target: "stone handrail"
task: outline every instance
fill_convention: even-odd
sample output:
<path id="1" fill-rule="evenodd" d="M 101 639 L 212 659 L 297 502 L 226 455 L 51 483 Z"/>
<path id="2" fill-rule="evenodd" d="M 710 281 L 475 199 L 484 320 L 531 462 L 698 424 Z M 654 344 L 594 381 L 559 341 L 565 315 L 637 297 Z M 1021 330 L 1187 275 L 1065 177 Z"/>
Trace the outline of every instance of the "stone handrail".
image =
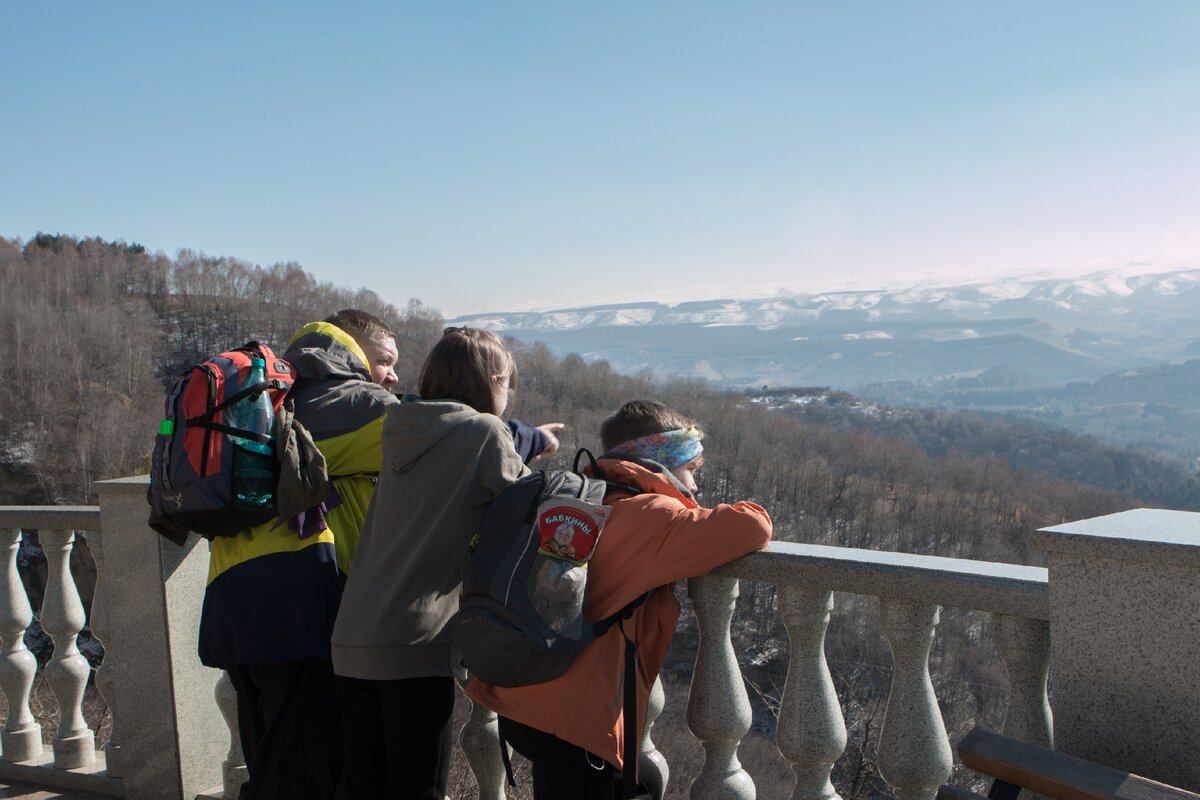
<path id="1" fill-rule="evenodd" d="M 754 783 L 738 762 L 736 750 L 751 725 L 751 708 L 731 641 L 730 622 L 741 579 L 773 583 L 779 590 L 778 606 L 792 647 L 776 732 L 777 748 L 792 765 L 797 782 L 792 797 L 821 800 L 837 798 L 829 774 L 847 744 L 845 724 L 824 653 L 824 640 L 835 591 L 879 597 L 885 633 L 893 652 L 893 682 L 880 743 L 879 764 L 882 775 L 902 800 L 929 800 L 951 772 L 952 754 L 928 672 L 929 648 L 941 605 L 995 613 L 998 645 L 1009 669 L 1011 689 L 1006 731 L 1032 742 L 1050 744 L 1051 716 L 1046 694 L 1049 600 L 1047 569 L 1043 568 L 827 546 L 774 542 L 766 548 L 687 582 L 701 634 L 687 713 L 688 726 L 704 746 L 705 762 L 700 774 L 691 778 L 690 798 L 751 800 L 756 794 Z M 476 710 L 464 734 L 463 748 L 480 754 L 470 762 L 482 776 L 480 800 L 501 800 L 504 796 L 499 766 L 485 758 L 497 745 L 483 733 L 494 717 Z M 653 702 L 646 732 L 660 710 Z"/>
<path id="2" fill-rule="evenodd" d="M 777 586 L 818 587 L 829 590 L 899 600 L 920 600 L 944 606 L 960 607 L 1043 620 L 1049 619 L 1048 577 L 1045 568 L 1002 563 L 798 543 L 772 542 L 766 550 L 749 554 L 714 570 L 710 574 L 772 583 Z"/>

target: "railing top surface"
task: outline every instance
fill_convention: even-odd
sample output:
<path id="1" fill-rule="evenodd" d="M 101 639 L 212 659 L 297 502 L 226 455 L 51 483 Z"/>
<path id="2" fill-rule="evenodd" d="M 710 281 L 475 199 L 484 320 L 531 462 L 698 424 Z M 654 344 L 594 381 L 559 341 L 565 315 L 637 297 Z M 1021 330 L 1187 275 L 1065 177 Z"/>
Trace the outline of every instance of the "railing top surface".
<path id="1" fill-rule="evenodd" d="M 713 571 L 717 575 L 770 582 L 774 584 L 818 591 L 841 591 L 889 599 L 975 609 L 1038 619 L 1049 619 L 1048 570 L 1039 567 L 799 543 L 772 542 L 766 550 L 752 553 Z"/>
<path id="2" fill-rule="evenodd" d="M 15 529 L 19 528 L 38 529 L 55 529 L 98 530 L 100 526 L 100 506 L 63 506 L 0 506 L 0 529 Z"/>
<path id="3" fill-rule="evenodd" d="M 97 490 L 102 491 L 110 487 L 116 489 L 129 488 L 136 489 L 140 487 L 143 492 L 149 484 L 149 474 L 142 474 L 127 477 L 97 481 L 95 483 Z"/>
<path id="4" fill-rule="evenodd" d="M 1035 546 L 1049 553 L 1057 552 L 1130 561 L 1145 561 L 1193 567 L 1200 564 L 1200 513 L 1173 510 L 1141 508 L 1049 527 L 1035 532 L 1032 540 Z"/>

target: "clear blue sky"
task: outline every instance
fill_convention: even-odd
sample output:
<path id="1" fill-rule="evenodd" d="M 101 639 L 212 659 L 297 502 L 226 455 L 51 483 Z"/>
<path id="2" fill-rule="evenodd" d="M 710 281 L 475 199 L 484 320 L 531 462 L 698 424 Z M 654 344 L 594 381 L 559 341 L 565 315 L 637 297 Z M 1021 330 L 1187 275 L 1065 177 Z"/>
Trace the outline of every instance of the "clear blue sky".
<path id="1" fill-rule="evenodd" d="M 293 259 L 322 279 L 371 288 L 398 304 L 413 296 L 450 314 L 652 297 L 927 270 L 1005 270 L 1015 265 L 1200 259 L 1200 1 L 1008 0 L 1001 2 L 614 2 L 160 3 L 3 0 L 0 5 L 0 235 L 27 239 L 39 230 L 135 241 L 172 255 L 181 247 L 268 264 Z"/>

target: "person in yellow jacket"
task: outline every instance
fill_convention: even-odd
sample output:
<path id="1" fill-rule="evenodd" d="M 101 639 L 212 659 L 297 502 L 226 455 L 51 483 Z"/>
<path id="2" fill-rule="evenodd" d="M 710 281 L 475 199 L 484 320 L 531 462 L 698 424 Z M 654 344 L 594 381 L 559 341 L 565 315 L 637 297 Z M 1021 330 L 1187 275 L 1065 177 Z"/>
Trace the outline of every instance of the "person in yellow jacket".
<path id="1" fill-rule="evenodd" d="M 625 748 L 622 694 L 625 645 L 622 630 L 637 644 L 637 731 L 644 731 L 646 703 L 680 615 L 673 589 L 674 581 L 703 574 L 721 564 L 767 545 L 773 531 L 769 514 L 759 505 L 745 501 L 705 508 L 697 504 L 695 474 L 701 465 L 703 432 L 697 423 L 656 401 L 630 401 L 601 424 L 601 442 L 606 451 L 597 462 L 605 480 L 641 490 L 636 496 L 615 488 L 605 497 L 612 510 L 588 567 L 587 616 L 592 624 L 616 613 L 647 592 L 651 595 L 623 621 L 586 646 L 563 675 L 546 682 L 507 689 L 472 680 L 466 692 L 472 700 L 498 713 L 501 737 L 531 761 L 534 799 L 611 800 L 622 771 Z M 641 782 L 657 798 L 662 788 L 651 775 L 640 775 Z"/>
<path id="2" fill-rule="evenodd" d="M 381 464 L 381 437 L 387 409 L 401 402 L 393 393 L 397 383 L 395 334 L 383 321 L 363 311 L 344 310 L 321 321 L 305 325 L 292 338 L 284 356 L 297 374 L 294 386 L 295 417 L 310 433 L 326 460 L 333 490 L 324 514 L 307 513 L 303 521 L 273 521 L 235 535 L 211 540 L 210 565 L 199 630 L 199 653 L 203 663 L 228 670 L 237 692 L 240 735 L 249 775 L 242 797 L 262 800 L 333 797 L 341 760 L 338 710 L 335 703 L 329 641 L 343 589 Z"/>

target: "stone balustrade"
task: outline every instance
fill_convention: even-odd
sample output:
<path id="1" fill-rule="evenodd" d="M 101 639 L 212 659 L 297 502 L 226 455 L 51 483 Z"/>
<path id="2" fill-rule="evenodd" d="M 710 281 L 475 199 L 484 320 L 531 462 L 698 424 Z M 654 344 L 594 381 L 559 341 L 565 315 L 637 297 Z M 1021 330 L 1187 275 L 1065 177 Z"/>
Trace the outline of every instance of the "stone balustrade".
<path id="1" fill-rule="evenodd" d="M 991 612 L 1000 619 L 1012 620 L 1010 650 L 1001 645 L 1002 656 L 1014 653 L 1022 666 L 1011 671 L 1010 716 L 1020 719 L 1032 741 L 1050 742 L 1051 726 L 1044 664 L 1049 663 L 1047 570 L 1033 567 L 805 544 L 775 543 L 767 551 L 751 554 L 688 584 L 736 578 L 770 582 L 779 588 L 780 608 L 791 646 L 786 684 L 776 732 L 779 750 L 791 763 L 797 781 L 791 797 L 815 800 L 837 797 L 830 780 L 831 769 L 846 746 L 846 730 L 824 654 L 824 637 L 835 591 L 878 598 L 883 628 L 893 655 L 893 679 L 879 744 L 878 769 L 900 800 L 930 800 L 951 772 L 952 754 L 929 674 L 929 647 L 942 605 Z M 690 705 L 701 704 L 711 687 L 726 686 L 727 679 L 705 673 L 698 658 Z M 754 798 L 754 788 L 727 794 L 705 784 L 703 772 L 692 786 L 692 797 Z M 702 619 L 707 610 L 696 604 L 696 614 Z"/>
<path id="2" fill-rule="evenodd" d="M 1138 694 L 1154 698 L 1153 712 L 1180 726 L 1200 720 L 1197 635 L 1175 643 L 1171 630 L 1192 631 L 1200 601 L 1200 514 L 1145 511 L 1088 520 L 1039 533 L 1037 541 L 1049 555 L 1050 569 L 780 542 L 687 583 L 701 635 L 686 715 L 688 727 L 704 747 L 704 764 L 697 774 L 671 776 L 695 798 L 754 799 L 756 787 L 738 760 L 738 746 L 751 727 L 751 708 L 729 631 L 741 581 L 773 583 L 789 646 L 787 675 L 778 713 L 775 744 L 796 775 L 791 798 L 831 800 L 837 796 L 829 775 L 847 744 L 847 732 L 825 655 L 825 638 L 836 593 L 877 598 L 881 625 L 892 652 L 892 681 L 878 752 L 878 770 L 900 800 L 929 800 L 951 772 L 951 750 L 929 673 L 930 644 L 943 606 L 992 613 L 996 644 L 1010 675 L 1006 733 L 1046 746 L 1054 741 L 1047 682 L 1053 638 L 1054 674 L 1080 678 L 1063 696 L 1080 698 L 1088 726 L 1100 726 L 1119 688 L 1124 729 L 1152 732 L 1155 720 L 1139 718 Z M 232 690 L 222 674 L 197 663 L 195 641 L 207 564 L 207 547 L 198 538 L 179 549 L 146 528 L 145 477 L 100 483 L 100 507 L 0 508 L 0 682 L 9 710 L 0 739 L 0 780 L 131 798 L 235 797 L 245 772 L 237 742 Z M 37 663 L 22 639 L 34 616 L 16 568 L 21 530 L 37 530 L 47 561 L 49 576 L 39 619 L 55 645 L 45 675 L 60 708 L 48 752 L 29 704 Z M 82 715 L 81 702 L 91 672 L 75 644 L 85 614 L 66 562 L 80 531 L 85 533 L 99 570 L 90 628 L 106 649 L 94 682 L 112 712 L 112 731 L 100 753 Z M 478 780 L 480 800 L 503 799 L 505 784 L 495 736 L 495 716 L 475 708 L 461 736 L 461 746 Z M 1144 748 L 1111 730 L 1080 729 L 1081 712 L 1071 705 L 1065 732 L 1093 752 L 1127 754 L 1139 764 L 1165 765 L 1162 737 L 1147 736 Z M 1155 685 L 1145 689 L 1132 680 L 1115 687 L 1104 675 L 1140 653 L 1143 634 L 1153 638 Z M 642 751 L 667 769 L 650 730 L 663 707 L 662 686 L 654 687 Z M 1134 603 L 1138 585 L 1152 583 L 1163 620 Z M 1171 781 L 1187 786 L 1194 778 L 1187 764 L 1169 773 Z M 1118 656 L 1092 646 L 1098 637 Z"/>
<path id="3" fill-rule="evenodd" d="M 95 733 L 83 720 L 83 699 L 92 670 L 77 646 L 77 638 L 86 623 L 85 611 L 69 567 L 69 556 L 76 540 L 85 531 L 95 536 L 100 527 L 100 509 L 88 506 L 0 507 L 0 555 L 5 559 L 0 571 L 0 684 L 9 708 L 0 742 L 0 779 L 35 782 L 41 785 L 121 796 L 121 780 L 108 774 L 105 757 L 95 749 Z M 50 752 L 44 751 L 42 730 L 30 708 L 38 661 L 25 644 L 25 633 L 35 618 L 18 571 L 19 552 L 24 530 L 35 530 L 47 563 L 47 579 L 39 617 L 41 627 L 54 642 L 53 654 L 43 672 L 56 700 L 59 720 L 52 738 Z"/>
<path id="4" fill-rule="evenodd" d="M 754 800 L 756 787 L 737 759 L 737 748 L 751 726 L 751 708 L 731 639 L 730 624 L 741 580 L 768 582 L 778 587 L 778 605 L 790 643 L 788 670 L 776 728 L 776 745 L 795 773 L 794 799 L 831 800 L 837 797 L 829 775 L 847 744 L 845 723 L 825 657 L 824 640 L 835 591 L 879 598 L 884 629 L 893 653 L 893 679 L 878 757 L 879 770 L 900 800 L 930 800 L 950 774 L 953 758 L 928 669 L 930 642 L 942 605 L 992 612 L 996 618 L 1000 650 L 1009 667 L 1011 689 L 1006 731 L 1046 745 L 1052 740 L 1047 688 L 1049 595 L 1046 569 L 1033 567 L 792 543 L 772 543 L 769 549 L 745 557 L 686 583 L 701 633 L 687 712 L 688 727 L 704 746 L 705 760 L 699 775 L 674 777 L 689 781 L 692 800 Z M 461 742 L 482 785 L 481 800 L 503 800 L 503 776 L 494 739 L 486 734 L 495 717 L 476 708 Z M 652 698 L 646 733 L 647 748 L 654 753 L 650 729 L 662 706 Z"/>
<path id="5" fill-rule="evenodd" d="M 9 708 L 0 742 L 0 781 L 140 800 L 191 800 L 204 793 L 235 797 L 241 775 L 239 754 L 221 710 L 220 672 L 200 666 L 195 652 L 199 610 L 207 569 L 207 548 L 198 537 L 182 548 L 165 541 L 146 526 L 145 477 L 99 483 L 99 507 L 0 507 L 0 555 L 6 560 L 0 570 L 0 685 Z M 48 753 L 43 747 L 43 733 L 29 706 L 38 662 L 23 641 L 34 616 L 18 571 L 18 551 L 24 531 L 35 531 L 47 560 L 47 581 L 38 620 L 53 642 L 53 654 L 43 671 L 53 695 L 58 717 Z M 91 608 L 91 631 L 106 649 L 94 683 L 111 714 L 112 725 L 102 750 L 96 751 L 96 733 L 84 720 L 82 701 L 94 672 L 78 649 L 77 638 L 85 623 L 85 610 L 68 565 L 71 550 L 83 535 L 96 562 L 98 578 Z"/>

